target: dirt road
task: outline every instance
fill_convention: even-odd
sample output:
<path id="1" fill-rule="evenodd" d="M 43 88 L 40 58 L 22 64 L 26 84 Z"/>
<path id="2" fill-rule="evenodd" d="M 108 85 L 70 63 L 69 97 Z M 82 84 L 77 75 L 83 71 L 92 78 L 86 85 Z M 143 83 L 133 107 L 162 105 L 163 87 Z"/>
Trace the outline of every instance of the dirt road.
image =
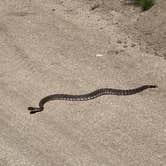
<path id="1" fill-rule="evenodd" d="M 113 15 L 108 20 L 102 19 L 103 15 L 98 11 L 92 11 L 90 5 L 80 1 L 62 1 L 44 0 L 24 1 L 19 0 L 15 1 L 1 1 L 0 16 L 0 115 L 0 166 L 139 166 L 166 166 L 166 88 L 165 84 L 166 80 L 166 61 L 162 58 L 143 52 L 138 43 L 133 42 L 132 38 L 128 36 L 117 28 L 116 19 L 118 13 L 113 10 L 109 12 Z M 77 102 L 53 101 L 47 104 L 44 111 L 38 114 L 30 115 L 26 107 L 33 106 L 37 106 L 40 99 L 45 96 L 54 93 L 82 94 L 100 88 L 106 87 L 126 89 L 134 88 L 144 84 L 154 84 L 158 85 L 158 89 L 150 89 L 136 95 L 123 97 L 117 96 L 105 96 L 86 102 Z"/>

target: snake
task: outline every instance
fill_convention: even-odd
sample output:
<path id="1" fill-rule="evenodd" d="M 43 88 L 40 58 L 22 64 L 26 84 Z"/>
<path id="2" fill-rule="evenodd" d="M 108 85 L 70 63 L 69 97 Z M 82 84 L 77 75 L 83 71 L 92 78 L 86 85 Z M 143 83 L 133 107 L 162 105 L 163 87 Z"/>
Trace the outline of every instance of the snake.
<path id="1" fill-rule="evenodd" d="M 49 95 L 41 99 L 39 103 L 39 107 L 28 107 L 28 110 L 30 110 L 30 114 L 32 114 L 43 111 L 45 103 L 46 103 L 53 100 L 59 100 L 76 101 L 84 101 L 91 100 L 103 95 L 116 95 L 120 96 L 131 95 L 141 92 L 149 88 L 155 88 L 158 86 L 154 85 L 145 85 L 132 89 L 125 89 L 127 90 L 107 88 L 98 89 L 92 92 L 85 94 L 78 95 L 62 94 L 55 94 Z"/>

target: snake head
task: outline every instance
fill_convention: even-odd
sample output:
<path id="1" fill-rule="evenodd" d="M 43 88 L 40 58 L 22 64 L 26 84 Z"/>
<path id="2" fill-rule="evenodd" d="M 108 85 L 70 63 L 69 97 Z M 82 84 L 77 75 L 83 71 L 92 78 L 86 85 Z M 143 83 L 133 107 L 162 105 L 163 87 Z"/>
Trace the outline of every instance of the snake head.
<path id="1" fill-rule="evenodd" d="M 42 107 L 28 107 L 28 110 L 30 110 L 30 114 L 34 114 L 34 113 L 43 111 L 44 108 Z"/>

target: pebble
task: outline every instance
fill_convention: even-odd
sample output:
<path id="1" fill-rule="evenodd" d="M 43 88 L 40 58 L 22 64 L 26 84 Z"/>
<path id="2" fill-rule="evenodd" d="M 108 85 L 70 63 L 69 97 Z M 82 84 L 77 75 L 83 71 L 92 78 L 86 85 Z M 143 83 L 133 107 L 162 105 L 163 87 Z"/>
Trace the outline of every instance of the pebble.
<path id="1" fill-rule="evenodd" d="M 104 55 L 100 54 L 96 54 L 96 57 L 102 57 Z"/>

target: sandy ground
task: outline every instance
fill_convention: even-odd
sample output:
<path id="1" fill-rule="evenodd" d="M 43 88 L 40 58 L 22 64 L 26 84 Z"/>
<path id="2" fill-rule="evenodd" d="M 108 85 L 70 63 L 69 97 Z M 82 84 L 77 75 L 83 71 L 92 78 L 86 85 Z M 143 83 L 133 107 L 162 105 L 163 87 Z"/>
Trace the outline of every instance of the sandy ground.
<path id="1" fill-rule="evenodd" d="M 137 40 L 136 41 L 141 47 L 145 52 L 150 53 L 156 56 L 160 56 L 165 58 L 166 60 L 166 1 L 164 0 L 156 0 L 156 4 L 150 9 L 148 11 L 142 12 L 140 7 L 135 7 L 132 5 L 124 5 L 124 1 L 117 1 L 120 2 L 115 4 L 117 5 L 112 5 L 111 2 L 114 1 L 112 2 L 116 1 L 114 0 L 111 1 L 105 0 L 106 5 L 110 7 L 112 10 L 112 6 L 113 6 L 115 11 L 117 11 L 117 13 L 121 13 L 119 17 L 118 18 L 118 23 L 120 28 L 127 34 L 132 35 L 133 40 Z"/>
<path id="2" fill-rule="evenodd" d="M 117 10 L 115 1 L 104 1 L 107 6 L 103 6 L 102 1 L 60 0 L 15 0 L 11 1 L 7 0 L 2 0 L 0 4 L 0 115 L 0 166 L 139 166 L 166 166 L 166 88 L 165 84 L 166 80 L 166 61 L 162 58 L 143 50 L 143 46 L 124 31 L 118 27 L 122 26 L 133 25 L 138 15 L 139 9 L 135 9 L 130 6 L 124 6 L 124 11 Z M 117 96 L 105 96 L 86 102 L 77 102 L 53 101 L 47 104 L 44 111 L 38 114 L 30 115 L 27 106 L 36 106 L 41 98 L 52 93 L 63 93 L 78 94 L 85 93 L 100 88 L 106 87 L 127 89 L 143 85 L 144 84 L 154 84 L 158 85 L 158 89 L 150 89 L 136 95 L 123 97 Z M 128 15 L 129 24 L 126 25 L 124 18 Z M 99 7 L 94 9 L 95 4 L 99 2 Z M 130 12 L 136 14 L 131 18 Z M 120 26 L 118 19 L 122 21 Z"/>

